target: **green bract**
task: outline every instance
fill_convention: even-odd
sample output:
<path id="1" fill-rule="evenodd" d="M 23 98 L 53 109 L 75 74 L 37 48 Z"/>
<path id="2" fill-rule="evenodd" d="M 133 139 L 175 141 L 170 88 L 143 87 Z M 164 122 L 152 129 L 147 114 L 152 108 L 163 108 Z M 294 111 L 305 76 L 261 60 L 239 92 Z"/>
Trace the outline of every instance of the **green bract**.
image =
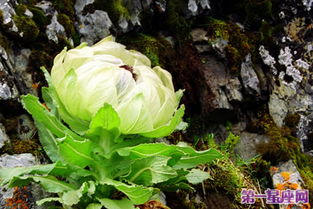
<path id="1" fill-rule="evenodd" d="M 110 104 L 118 114 L 120 119 L 120 130 L 122 134 L 138 134 L 145 135 L 149 137 L 159 137 L 167 135 L 176 128 L 174 127 L 167 131 L 156 131 L 169 125 L 177 108 L 182 94 L 182 89 L 175 93 L 170 73 L 158 66 L 151 69 L 150 60 L 145 56 L 137 51 L 127 50 L 124 45 L 115 42 L 113 37 L 110 36 L 90 47 L 84 43 L 74 49 L 69 50 L 65 49 L 59 54 L 55 58 L 53 67 L 51 71 L 51 77 L 52 85 L 55 89 L 60 102 L 59 108 L 65 108 L 60 111 L 60 115 L 62 119 L 78 132 L 83 132 L 87 130 L 90 122 L 100 108 L 106 103 Z M 182 120 L 176 120 L 175 126 Z"/>

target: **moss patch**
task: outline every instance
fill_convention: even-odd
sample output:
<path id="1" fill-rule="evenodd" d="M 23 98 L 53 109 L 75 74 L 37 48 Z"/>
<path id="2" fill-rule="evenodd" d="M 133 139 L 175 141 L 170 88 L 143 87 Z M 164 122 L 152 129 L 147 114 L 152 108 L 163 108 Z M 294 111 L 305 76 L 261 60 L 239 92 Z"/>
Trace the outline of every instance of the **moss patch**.
<path id="1" fill-rule="evenodd" d="M 75 4 L 75 0 L 54 0 L 52 1 L 53 5 L 59 13 L 62 13 L 67 15 L 72 19 L 74 18 L 75 14 L 74 6 Z"/>
<path id="2" fill-rule="evenodd" d="M 21 15 L 16 15 L 12 17 L 17 26 L 19 31 L 23 33 L 23 39 L 30 42 L 35 41 L 40 31 L 35 23 L 31 18 Z"/>
<path id="3" fill-rule="evenodd" d="M 278 163 L 287 161 L 291 159 L 295 164 L 297 168 L 305 182 L 306 186 L 308 190 L 313 191 L 313 159 L 312 157 L 301 152 L 300 147 L 300 143 L 299 139 L 293 136 L 293 129 L 296 121 L 299 119 L 297 115 L 289 115 L 286 119 L 287 125 L 281 128 L 277 127 L 275 123 L 269 114 L 260 113 L 258 120 L 254 122 L 255 130 L 259 130 L 259 132 L 267 135 L 271 140 L 269 143 L 263 144 L 258 147 L 258 152 L 262 153 L 263 159 L 269 162 L 273 165 L 277 165 Z M 312 203 L 313 194 L 310 194 L 310 199 Z"/>
<path id="4" fill-rule="evenodd" d="M 165 40 L 161 38 L 157 38 L 152 36 L 141 33 L 135 33 L 133 34 L 129 34 L 125 36 L 120 37 L 118 41 L 126 45 L 128 49 L 133 49 L 139 51 L 145 55 L 150 59 L 152 67 L 153 66 L 159 66 L 164 67 L 164 63 L 165 64 L 162 60 L 162 58 L 170 46 L 170 44 Z"/>
<path id="5" fill-rule="evenodd" d="M 121 16 L 122 17 L 128 19 L 130 18 L 130 14 L 127 7 L 124 4 L 122 0 L 95 0 L 94 5 L 96 9 L 100 9 L 105 11 L 108 12 L 110 19 L 114 22 L 112 23 L 117 24 Z"/>
<path id="6" fill-rule="evenodd" d="M 236 73 L 240 71 L 240 66 L 246 55 L 254 50 L 253 37 L 248 34 L 245 34 L 238 25 L 220 20 L 212 18 L 208 18 L 205 24 L 208 26 L 208 35 L 211 41 L 218 39 L 222 39 L 228 41 L 228 44 L 225 49 L 228 62 L 228 66 L 232 72 Z"/>
<path id="7" fill-rule="evenodd" d="M 165 28 L 171 32 L 177 39 L 178 41 L 182 41 L 187 40 L 190 36 L 190 31 L 191 21 L 185 19 L 183 15 L 183 11 L 185 6 L 186 5 L 184 1 L 176 0 L 169 0 L 167 2 L 165 16 Z"/>

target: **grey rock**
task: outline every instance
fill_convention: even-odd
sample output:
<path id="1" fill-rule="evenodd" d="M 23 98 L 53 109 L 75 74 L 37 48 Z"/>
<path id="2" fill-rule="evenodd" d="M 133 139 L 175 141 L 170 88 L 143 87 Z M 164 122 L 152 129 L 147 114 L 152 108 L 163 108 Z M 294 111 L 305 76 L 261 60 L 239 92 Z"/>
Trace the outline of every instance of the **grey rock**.
<path id="1" fill-rule="evenodd" d="M 288 162 L 282 163 L 278 166 L 278 170 L 274 173 L 272 175 L 273 187 L 276 188 L 274 187 L 278 184 L 283 184 L 287 183 L 294 184 L 298 184 L 298 189 L 300 189 L 304 186 L 304 182 L 300 174 L 292 160 L 289 160 Z M 290 178 L 287 180 L 280 174 L 283 172 L 287 172 L 290 174 Z M 283 209 L 287 209 L 288 204 L 283 204 L 278 208 Z M 304 208 L 299 205 L 295 205 L 291 208 L 295 209 L 299 209 Z"/>
<path id="2" fill-rule="evenodd" d="M 10 62 L 9 64 L 11 73 L 15 76 L 16 84 L 21 94 L 25 94 L 30 93 L 36 95 L 38 94 L 37 90 L 32 87 L 33 83 L 31 72 L 30 74 L 27 70 L 27 69 L 29 62 L 29 57 L 31 54 L 31 50 L 29 49 L 17 49 L 13 51 L 15 52 L 9 54 L 9 59 L 7 63 Z"/>
<path id="3" fill-rule="evenodd" d="M 253 133 L 246 132 L 242 132 L 241 134 L 240 132 L 240 140 L 238 144 L 237 144 L 235 148 L 235 152 L 239 154 L 244 160 L 247 160 L 252 158 L 258 155 L 257 149 L 258 145 L 266 143 L 267 143 L 271 140 L 266 136 Z"/>
<path id="4" fill-rule="evenodd" d="M 75 2 L 75 6 L 74 6 L 76 13 L 77 14 L 79 15 L 83 10 L 85 7 L 86 6 L 90 4 L 94 3 L 94 0 L 76 0 Z"/>
<path id="5" fill-rule="evenodd" d="M 192 16 L 194 16 L 200 14 L 203 10 L 207 9 L 211 9 L 209 0 L 189 0 L 188 3 L 188 9 Z"/>
<path id="6" fill-rule="evenodd" d="M 157 0 L 154 2 L 158 8 L 159 12 L 163 12 L 162 13 L 166 11 L 166 7 L 167 5 L 166 0 Z M 149 6 L 151 5 L 152 1 L 150 0 L 146 1 L 151 4 Z M 147 6 L 143 6 L 144 8 L 148 8 Z"/>
<path id="7" fill-rule="evenodd" d="M 49 15 L 53 15 L 55 11 L 51 2 L 47 1 L 43 0 L 45 1 L 38 2 L 35 6 L 42 9 L 44 13 L 46 16 Z"/>
<path id="8" fill-rule="evenodd" d="M 245 57 L 245 61 L 241 64 L 241 70 L 240 72 L 243 84 L 248 93 L 253 94 L 260 94 L 260 83 L 256 73 L 255 73 L 251 59 L 251 54 L 249 54 Z"/>
<path id="9" fill-rule="evenodd" d="M 230 101 L 234 101 L 239 102 L 243 100 L 243 95 L 242 97 L 241 89 L 242 87 L 240 82 L 238 78 L 233 78 L 235 79 L 230 79 L 228 83 L 225 87 L 225 92 L 227 96 L 229 102 Z"/>
<path id="10" fill-rule="evenodd" d="M 17 99 L 19 95 L 18 90 L 15 84 L 14 79 L 8 72 L 7 70 L 1 62 L 0 63 L 0 100 L 6 100 L 13 99 Z"/>
<path id="11" fill-rule="evenodd" d="M 225 47 L 228 45 L 228 41 L 220 38 L 218 38 L 216 39 L 211 42 L 212 46 L 219 56 L 223 58 L 227 58 L 226 57 Z"/>
<path id="12" fill-rule="evenodd" d="M 2 148 L 5 144 L 5 143 L 9 141 L 9 138 L 6 133 L 5 127 L 0 123 L 0 148 Z"/>
<path id="13" fill-rule="evenodd" d="M 299 139 L 301 142 L 301 150 L 304 152 L 310 151 L 304 145 L 308 139 L 308 135 L 311 130 L 311 126 L 310 126 L 312 122 L 313 116 L 313 114 L 308 115 L 310 116 L 300 115 L 300 119 L 298 124 L 297 127 L 296 135 Z"/>
<path id="14" fill-rule="evenodd" d="M 192 15 L 196 15 L 198 11 L 198 6 L 196 0 L 189 0 L 188 3 L 188 9 L 191 13 Z"/>
<path id="15" fill-rule="evenodd" d="M 191 32 L 191 35 L 192 39 L 194 42 L 203 41 L 208 41 L 208 37 L 206 36 L 207 32 L 207 31 L 201 28 L 195 28 L 197 29 L 193 29 Z"/>
<path id="16" fill-rule="evenodd" d="M 79 14 L 81 15 L 78 15 L 79 20 L 79 24 L 75 26 L 79 32 L 82 36 L 81 41 L 87 42 L 88 44 L 92 44 L 101 39 L 109 35 L 110 33 L 110 28 L 112 27 L 112 23 L 106 11 L 96 10 L 93 14 L 89 13 L 85 15 Z"/>
<path id="17" fill-rule="evenodd" d="M 14 32 L 18 32 L 18 29 L 13 19 L 12 19 L 15 14 L 16 14 L 14 9 L 14 5 L 16 5 L 16 1 L 14 0 L 1 0 L 0 3 L 0 10 L 2 11 L 3 17 L 3 24 L 6 25 L 10 26 L 9 29 L 10 31 Z"/>
<path id="18" fill-rule="evenodd" d="M 29 153 L 24 153 L 22 154 L 11 155 L 5 154 L 1 156 L 0 157 L 0 167 L 6 167 L 10 168 L 19 167 L 25 167 L 32 166 L 38 164 L 36 157 Z"/>
<path id="19" fill-rule="evenodd" d="M 26 153 L 22 154 L 11 155 L 5 154 L 1 156 L 0 157 L 0 167 L 14 168 L 15 167 L 26 167 L 33 166 L 39 164 L 38 159 L 37 161 L 36 157 L 29 153 Z M 28 193 L 29 197 L 27 203 L 30 209 L 45 209 L 47 205 L 40 206 L 36 205 L 36 201 L 37 201 L 46 197 L 51 196 L 40 187 L 39 185 L 35 184 L 29 184 L 31 185 L 27 186 L 26 192 Z M 0 206 L 2 206 L 6 203 L 5 200 L 12 197 L 13 195 L 13 189 L 9 189 L 4 187 L 0 189 Z"/>
<path id="20" fill-rule="evenodd" d="M 201 53 L 208 52 L 212 50 L 212 47 L 210 45 L 206 44 L 199 44 L 195 45 L 195 47 L 199 53 Z"/>
<path id="21" fill-rule="evenodd" d="M 59 12 L 55 11 L 51 20 L 51 22 L 48 26 L 47 24 L 46 33 L 48 39 L 54 41 L 57 45 L 59 41 L 59 39 L 58 37 L 62 37 L 66 39 L 67 39 L 65 30 L 63 26 L 57 21 L 57 17 L 58 13 Z"/>
<path id="22" fill-rule="evenodd" d="M 288 111 L 288 109 L 284 100 L 279 98 L 277 94 L 274 93 L 270 95 L 270 99 L 268 105 L 270 114 L 277 126 L 281 127 L 286 116 Z"/>

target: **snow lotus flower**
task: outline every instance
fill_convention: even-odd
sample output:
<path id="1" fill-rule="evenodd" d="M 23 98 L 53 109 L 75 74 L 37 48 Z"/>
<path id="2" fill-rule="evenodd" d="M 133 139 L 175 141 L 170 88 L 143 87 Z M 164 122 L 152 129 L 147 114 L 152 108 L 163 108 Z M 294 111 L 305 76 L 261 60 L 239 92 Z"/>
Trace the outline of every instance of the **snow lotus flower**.
<path id="1" fill-rule="evenodd" d="M 178 109 L 180 99 L 182 95 L 182 90 L 175 92 L 170 73 L 158 66 L 152 68 L 150 60 L 145 55 L 133 50 L 127 50 L 125 46 L 116 42 L 111 35 L 92 46 L 88 46 L 84 43 L 77 47 L 69 50 L 65 49 L 55 57 L 53 66 L 51 72 L 51 83 L 56 92 L 58 99 L 57 107 L 61 118 L 76 132 L 83 132 L 87 130 L 92 119 L 100 108 L 107 104 L 111 105 L 117 113 L 120 119 L 120 132 L 123 134 L 138 134 L 150 137 L 159 137 L 169 135 L 180 124 L 184 109 L 183 105 Z"/>

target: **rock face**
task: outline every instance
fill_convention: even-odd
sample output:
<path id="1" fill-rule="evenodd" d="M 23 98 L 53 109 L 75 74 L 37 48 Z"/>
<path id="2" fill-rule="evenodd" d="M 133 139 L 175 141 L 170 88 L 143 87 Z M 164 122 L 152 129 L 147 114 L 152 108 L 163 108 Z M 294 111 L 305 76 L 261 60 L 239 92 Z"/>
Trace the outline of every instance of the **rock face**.
<path id="1" fill-rule="evenodd" d="M 243 158 L 248 159 L 259 153 L 267 153 L 259 150 L 258 145 L 267 144 L 278 146 L 283 140 L 288 141 L 277 150 L 289 149 L 285 153 L 300 149 L 305 154 L 313 156 L 313 73 L 313 25 L 313 1 L 309 0 L 298 1 L 294 0 L 231 1 L 225 0 L 136 0 L 132 1 L 122 0 L 55 0 L 31 1 L 1 0 L 0 5 L 0 145 L 3 155 L 7 150 L 6 144 L 15 144 L 10 142 L 24 142 L 38 137 L 33 123 L 21 106 L 19 96 L 29 93 L 41 96 L 40 89 L 46 85 L 40 66 L 45 66 L 49 71 L 53 62 L 53 57 L 65 47 L 71 48 L 85 42 L 92 44 L 111 34 L 128 47 L 138 50 L 148 56 L 154 65 L 160 65 L 172 73 L 176 89 L 186 89 L 182 100 L 186 107 L 186 119 L 190 120 L 190 127 L 187 131 L 191 138 L 213 132 L 219 142 L 225 140 L 225 124 L 229 122 L 233 124 L 233 129 L 242 139 L 235 149 Z M 290 154 L 284 161 L 292 160 L 301 162 L 295 163 L 298 168 L 305 169 L 301 159 Z M 2 155 L 2 159 L 8 160 L 28 156 Z M 292 143 L 292 138 L 297 140 L 296 147 Z M 265 159 L 272 163 L 277 161 Z"/>

